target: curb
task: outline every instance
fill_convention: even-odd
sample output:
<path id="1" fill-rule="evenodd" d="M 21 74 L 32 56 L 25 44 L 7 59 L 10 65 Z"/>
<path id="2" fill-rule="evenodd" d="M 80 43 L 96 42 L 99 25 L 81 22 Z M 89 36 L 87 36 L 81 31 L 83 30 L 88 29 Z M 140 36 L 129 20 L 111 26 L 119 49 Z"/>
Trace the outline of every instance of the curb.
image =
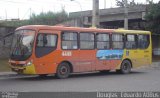
<path id="1" fill-rule="evenodd" d="M 4 76 L 2 77 L 6 76 L 10 76 L 17 75 L 17 73 L 13 72 L 0 72 L 0 77 Z"/>

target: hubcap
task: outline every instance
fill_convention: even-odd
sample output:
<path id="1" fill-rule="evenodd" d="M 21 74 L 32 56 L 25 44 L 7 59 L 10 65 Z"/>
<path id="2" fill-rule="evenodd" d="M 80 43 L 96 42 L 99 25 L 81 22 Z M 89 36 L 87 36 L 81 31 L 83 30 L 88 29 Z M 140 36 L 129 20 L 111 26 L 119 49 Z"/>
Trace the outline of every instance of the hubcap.
<path id="1" fill-rule="evenodd" d="M 124 70 L 128 70 L 128 64 L 126 62 L 123 67 Z"/>
<path id="2" fill-rule="evenodd" d="M 63 66 L 62 66 L 60 70 L 60 73 L 63 75 L 67 73 L 68 72 L 67 67 Z"/>

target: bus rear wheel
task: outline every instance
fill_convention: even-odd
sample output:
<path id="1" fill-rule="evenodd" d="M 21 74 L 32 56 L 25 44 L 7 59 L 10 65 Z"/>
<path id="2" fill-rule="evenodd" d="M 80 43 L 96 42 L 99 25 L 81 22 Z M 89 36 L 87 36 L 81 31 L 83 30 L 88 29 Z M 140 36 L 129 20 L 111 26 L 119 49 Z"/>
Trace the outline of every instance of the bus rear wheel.
<path id="1" fill-rule="evenodd" d="M 58 66 L 57 70 L 56 75 L 57 78 L 61 79 L 68 78 L 70 74 L 71 69 L 70 68 L 69 64 L 65 62 L 63 62 Z"/>
<path id="2" fill-rule="evenodd" d="M 127 60 L 124 60 L 121 65 L 121 66 L 120 70 L 117 70 L 118 73 L 127 74 L 131 72 L 131 62 Z"/>

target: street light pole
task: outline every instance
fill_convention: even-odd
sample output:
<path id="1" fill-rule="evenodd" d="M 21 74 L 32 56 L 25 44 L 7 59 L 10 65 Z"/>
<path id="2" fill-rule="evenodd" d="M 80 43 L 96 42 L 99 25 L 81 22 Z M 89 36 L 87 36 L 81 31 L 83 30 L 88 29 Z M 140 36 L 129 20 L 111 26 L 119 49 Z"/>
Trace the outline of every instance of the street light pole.
<path id="1" fill-rule="evenodd" d="M 104 0 L 104 10 L 106 7 L 106 0 Z"/>
<path id="2" fill-rule="evenodd" d="M 99 0 L 93 0 L 93 5 L 92 18 L 92 27 L 99 27 L 100 23 L 99 25 Z"/>
<path id="3" fill-rule="evenodd" d="M 127 31 L 128 27 L 128 5 L 127 0 L 124 0 L 124 27 Z"/>

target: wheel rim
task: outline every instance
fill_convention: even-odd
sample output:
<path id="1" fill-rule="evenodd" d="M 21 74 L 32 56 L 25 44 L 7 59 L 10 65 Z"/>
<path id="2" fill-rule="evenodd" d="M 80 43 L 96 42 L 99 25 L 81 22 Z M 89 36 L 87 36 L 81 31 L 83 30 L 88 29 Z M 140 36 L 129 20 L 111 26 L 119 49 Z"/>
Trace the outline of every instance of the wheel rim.
<path id="1" fill-rule="evenodd" d="M 129 68 L 129 66 L 126 62 L 123 66 L 123 70 L 127 71 Z"/>
<path id="2" fill-rule="evenodd" d="M 127 73 L 130 72 L 130 64 L 127 62 L 126 61 L 123 65 L 122 70 Z"/>
<path id="3" fill-rule="evenodd" d="M 60 74 L 63 75 L 67 74 L 68 72 L 68 68 L 66 66 L 62 66 L 60 69 Z"/>

